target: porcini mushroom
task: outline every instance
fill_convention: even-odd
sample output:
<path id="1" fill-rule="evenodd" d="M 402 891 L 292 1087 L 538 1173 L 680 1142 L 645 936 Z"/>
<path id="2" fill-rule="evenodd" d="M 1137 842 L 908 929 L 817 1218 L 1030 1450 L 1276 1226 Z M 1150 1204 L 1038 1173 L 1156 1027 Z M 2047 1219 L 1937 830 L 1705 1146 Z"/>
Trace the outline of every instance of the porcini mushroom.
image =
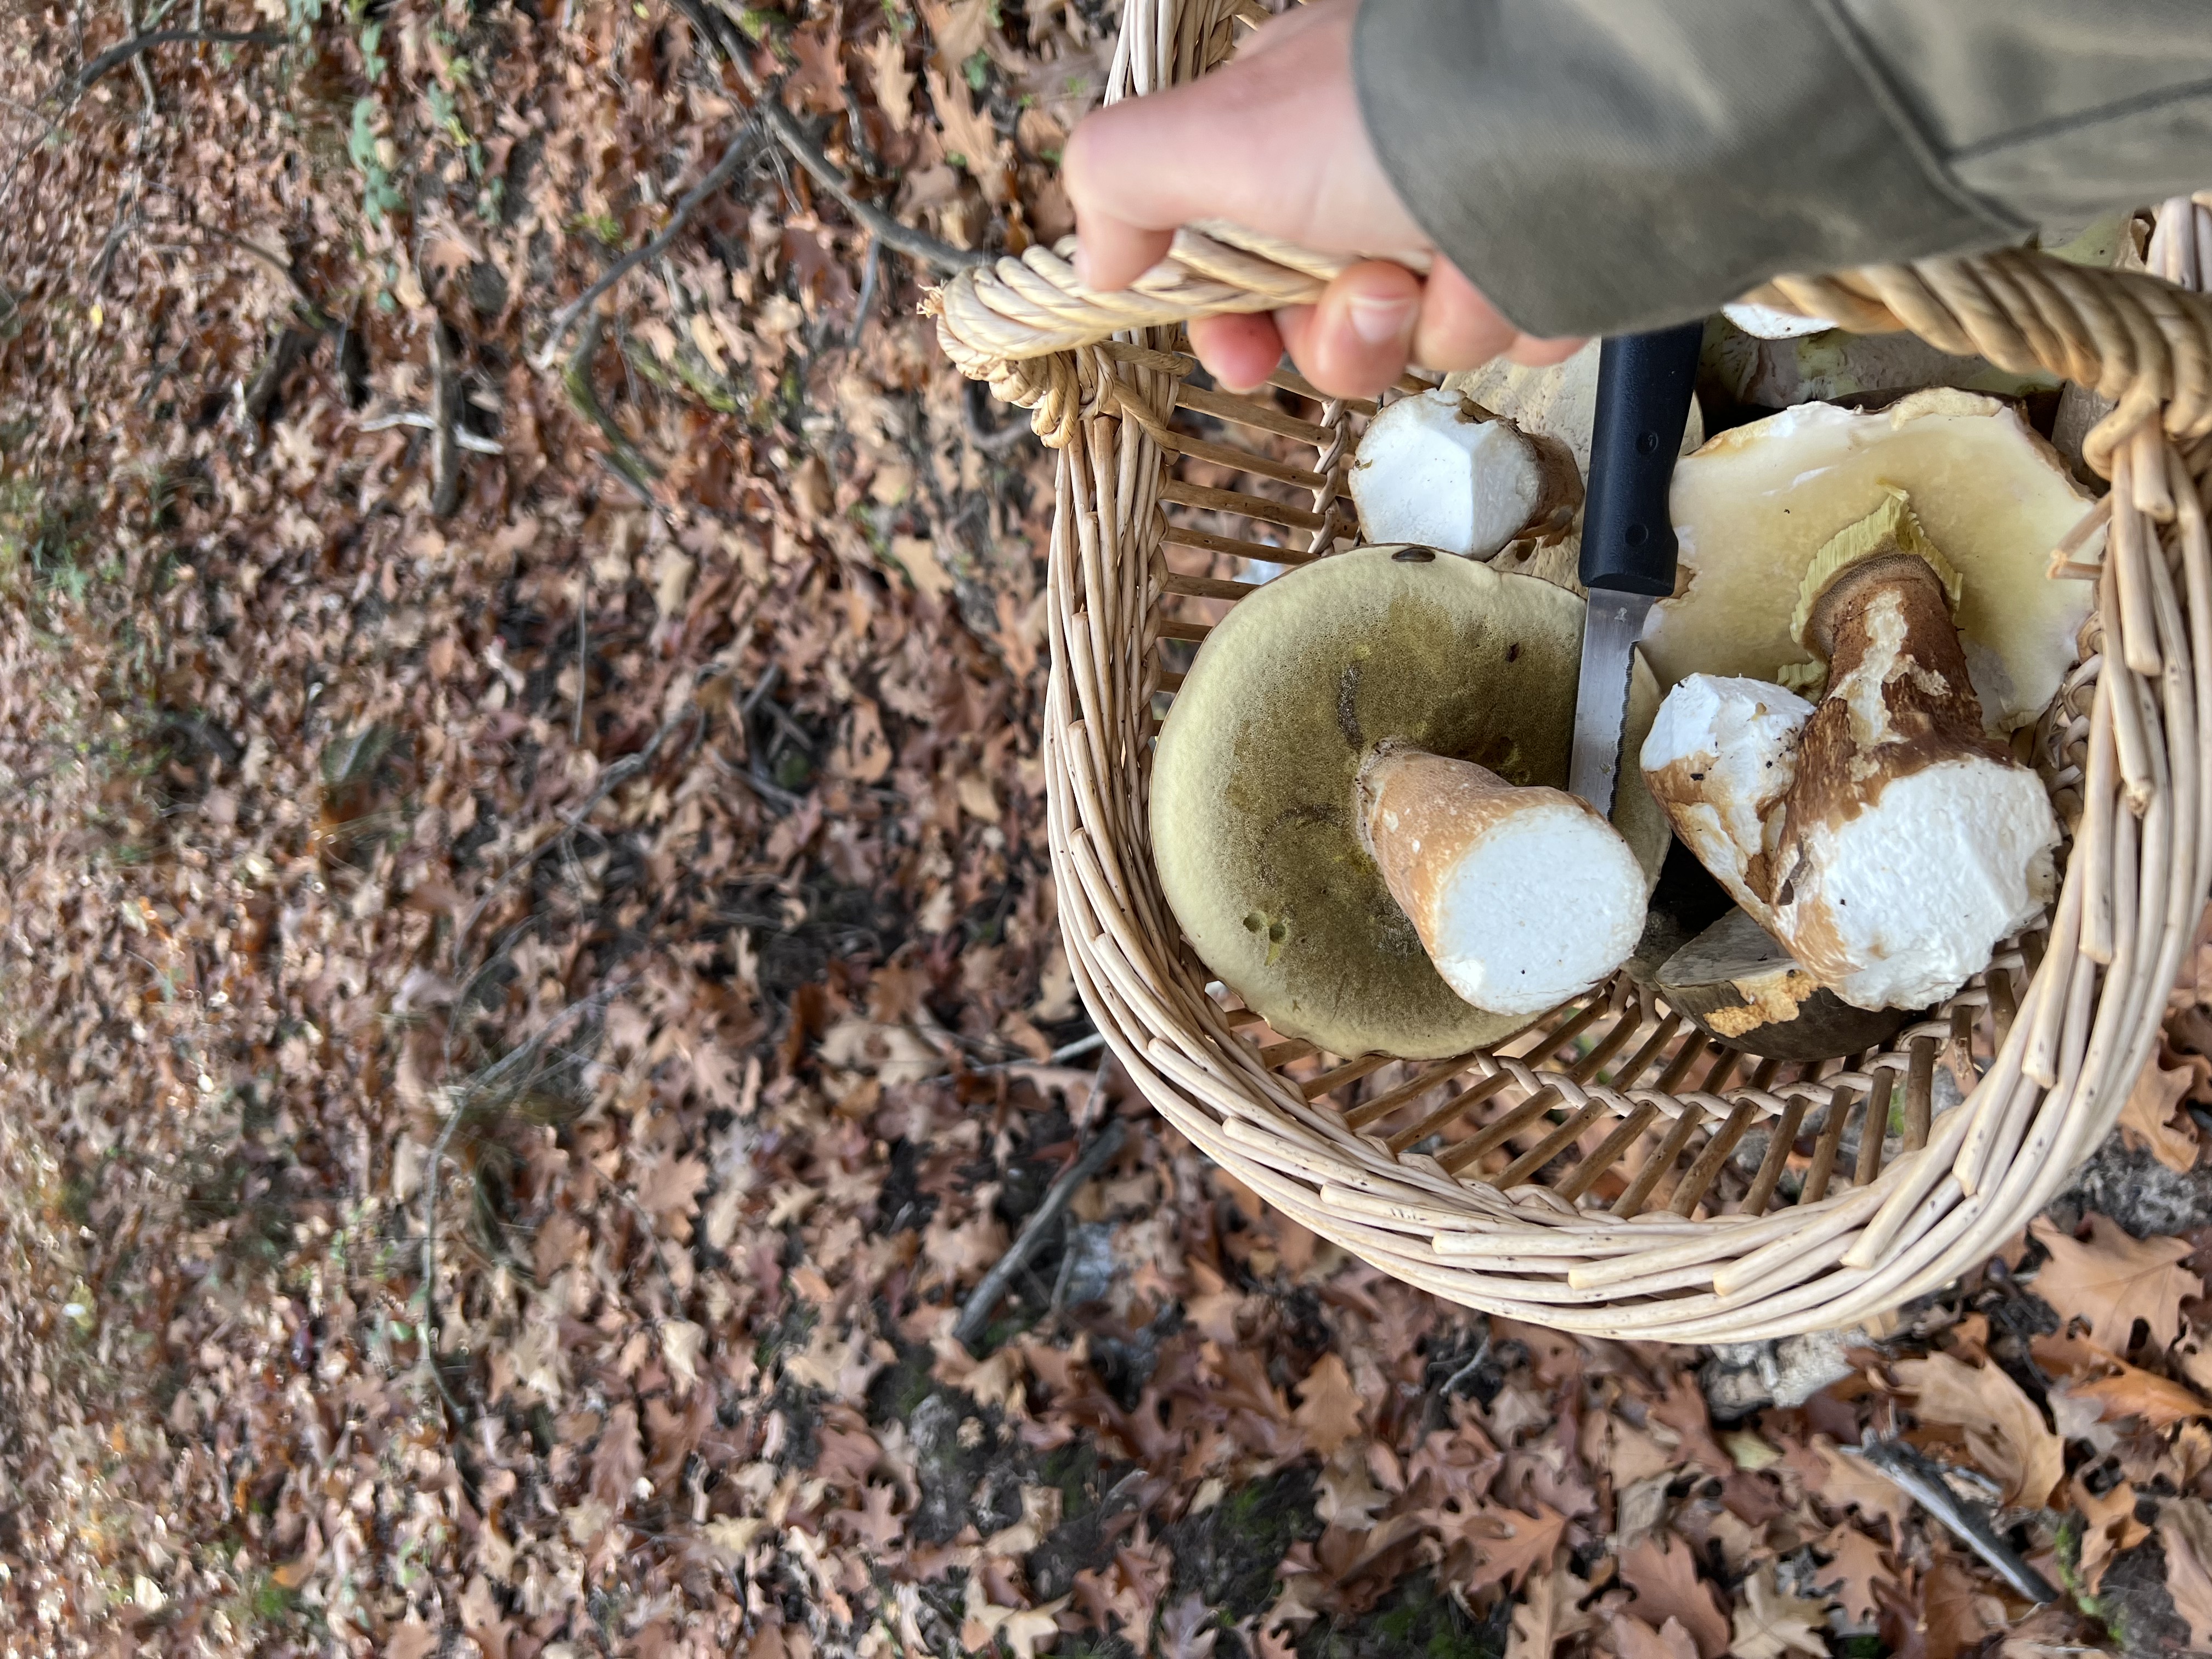
<path id="1" fill-rule="evenodd" d="M 1200 959 L 1279 1031 L 1338 1054 L 1437 1058 L 1499 1042 L 1604 974 L 1635 943 L 1645 890 L 1668 844 L 1664 818 L 1645 790 L 1623 780 L 1613 820 L 1636 856 L 1626 862 L 1601 849 L 1613 831 L 1558 789 L 1567 778 L 1583 605 L 1560 587 L 1419 548 L 1370 548 L 1334 556 L 1279 577 L 1240 602 L 1206 639 L 1160 732 L 1151 781 L 1152 847 L 1164 895 Z M 1639 742 L 1656 705 L 1656 688 L 1639 665 L 1628 715 L 1628 742 Z M 1498 1007 L 1464 1000 L 1431 961 L 1431 949 L 1458 981 Z M 1600 913 L 1593 921 L 1567 915 L 1569 896 Z"/>
<path id="2" fill-rule="evenodd" d="M 1559 441 L 1533 436 L 1450 392 L 1437 389 L 1401 398 L 1382 410 L 1361 437 L 1350 474 L 1350 486 L 1366 537 L 1376 544 L 1408 543 L 1476 559 L 1488 559 L 1516 538 L 1558 539 L 1572 522 L 1583 500 L 1582 479 L 1571 454 Z"/>
<path id="3" fill-rule="evenodd" d="M 1996 941 L 2032 921 L 2050 897 L 2057 828 L 2041 781 L 1987 732 L 1954 618 L 1960 575 L 1918 521 L 1904 491 L 1893 489 L 1876 510 L 1831 538 L 1811 562 L 1795 614 L 1796 639 L 1826 662 L 1826 690 L 1816 707 L 1779 686 L 1740 678 L 1692 675 L 1670 693 L 1641 750 L 1644 778 L 1680 836 L 1739 903 L 1821 984 L 1858 1008 L 1918 1008 L 1950 994 L 1986 964 Z"/>
<path id="4" fill-rule="evenodd" d="M 1720 919 L 1672 954 L 1659 968 L 1652 982 L 1667 1004 L 1706 1032 L 1755 1055 L 1784 1060 L 1820 1060 L 1879 1047 L 1891 1040 L 1909 1016 L 1904 1010 L 1860 1010 L 1817 982 L 1747 911 L 1732 906 Z"/>
<path id="5" fill-rule="evenodd" d="M 1357 780 L 1359 836 L 1440 975 L 1459 996 L 1477 1008 L 1504 1015 L 1538 1015 L 1595 984 L 1626 958 L 1642 933 L 1649 883 L 1644 871 L 1618 830 L 1579 799 L 1548 787 L 1515 787 L 1486 768 L 1386 740 L 1363 766 Z"/>
<path id="6" fill-rule="evenodd" d="M 1965 581 L 1957 617 L 1970 677 L 1988 731 L 2002 737 L 2037 719 L 2076 658 L 2075 635 L 2093 599 L 2091 585 L 2045 579 L 2047 554 L 2090 505 L 2058 456 L 2008 404 L 1972 393 L 1939 389 L 1913 393 L 1882 413 L 1857 414 L 1826 404 L 1805 404 L 1723 433 L 1676 465 L 1670 506 L 1681 549 L 1676 595 L 1656 605 L 1642 643 L 1664 689 L 1695 672 L 1770 681 L 1805 656 L 1790 629 L 1799 586 L 1816 553 L 1838 529 L 1876 510 L 1892 485 L 1907 491 L 1919 521 Z"/>

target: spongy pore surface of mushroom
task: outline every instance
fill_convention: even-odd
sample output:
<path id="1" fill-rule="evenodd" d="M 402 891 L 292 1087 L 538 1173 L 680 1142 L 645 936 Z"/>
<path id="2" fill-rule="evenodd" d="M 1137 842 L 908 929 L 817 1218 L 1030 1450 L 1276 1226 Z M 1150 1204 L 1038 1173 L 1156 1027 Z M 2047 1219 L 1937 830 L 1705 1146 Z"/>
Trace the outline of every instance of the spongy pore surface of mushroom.
<path id="1" fill-rule="evenodd" d="M 1642 643 L 1664 689 L 1696 672 L 1769 681 L 1806 658 L 1790 627 L 1802 582 L 1815 555 L 1835 532 L 1878 508 L 1892 488 L 1907 492 L 1926 532 L 1964 580 L 1956 620 L 1986 729 L 2000 737 L 2037 720 L 2076 657 L 2076 634 L 2094 599 L 2090 584 L 2045 579 L 2047 554 L 2090 505 L 2055 452 L 2004 403 L 1972 393 L 1940 389 L 1913 393 L 1885 411 L 1863 415 L 1823 404 L 1803 404 L 1719 434 L 1676 466 L 1670 505 L 1681 550 L 1676 595 L 1656 605 Z"/>
<path id="2" fill-rule="evenodd" d="M 1527 1024 L 1529 1015 L 1472 1007 L 1443 979 L 1361 837 L 1357 785 L 1361 770 L 1386 741 L 1483 767 L 1509 785 L 1564 787 L 1568 772 L 1583 605 L 1574 595 L 1545 582 L 1416 549 L 1372 548 L 1334 556 L 1274 580 L 1238 604 L 1206 640 L 1161 729 L 1151 784 L 1151 842 L 1163 892 L 1200 958 L 1279 1030 L 1339 1054 L 1441 1057 L 1500 1041 Z M 1650 879 L 1668 843 L 1664 816 L 1632 775 L 1624 778 L 1613 819 Z M 1628 742 L 1639 743 L 1657 703 L 1656 687 L 1639 663 L 1629 711 Z"/>

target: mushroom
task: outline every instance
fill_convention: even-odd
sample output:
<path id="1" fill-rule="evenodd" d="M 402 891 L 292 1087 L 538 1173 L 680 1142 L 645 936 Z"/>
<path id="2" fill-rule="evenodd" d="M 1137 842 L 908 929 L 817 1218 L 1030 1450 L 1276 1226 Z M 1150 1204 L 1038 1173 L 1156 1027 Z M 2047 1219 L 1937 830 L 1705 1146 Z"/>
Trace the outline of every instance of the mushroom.
<path id="1" fill-rule="evenodd" d="M 1351 471 L 1350 485 L 1366 537 L 1376 544 L 1409 543 L 1476 559 L 1488 559 L 1516 539 L 1557 540 L 1572 523 L 1583 500 L 1582 479 L 1571 454 L 1559 441 L 1532 436 L 1451 392 L 1434 389 L 1400 398 L 1381 410 L 1362 435 Z"/>
<path id="2" fill-rule="evenodd" d="M 1663 815 L 1641 785 L 1620 789 L 1613 821 L 1635 854 L 1636 880 L 1627 884 L 1608 828 L 1559 790 L 1568 773 L 1583 605 L 1562 588 L 1416 546 L 1336 554 L 1277 578 L 1242 600 L 1206 637 L 1161 728 L 1150 782 L 1152 848 L 1163 893 L 1200 960 L 1280 1032 L 1337 1054 L 1440 1058 L 1502 1041 L 1597 978 L 1635 942 L 1645 890 L 1669 843 Z M 1656 686 L 1640 666 L 1631 691 L 1627 741 L 1640 742 L 1657 703 Z M 1431 949 L 1458 982 L 1499 1007 L 1470 1005 L 1431 962 Z M 1602 915 L 1571 917 L 1563 907 L 1570 895 Z"/>
<path id="3" fill-rule="evenodd" d="M 1672 954 L 1658 969 L 1652 983 L 1667 1003 L 1708 1034 L 1763 1058 L 1819 1060 L 1880 1047 L 1893 1037 L 1909 1015 L 1896 1010 L 1860 1010 L 1821 985 L 1745 910 L 1732 906 L 1720 919 Z"/>
<path id="4" fill-rule="evenodd" d="M 1386 740 L 1363 766 L 1357 781 L 1359 836 L 1399 906 L 1411 920 L 1432 963 L 1453 992 L 1477 1008 L 1504 1015 L 1539 1015 L 1598 982 L 1627 957 L 1643 930 L 1649 883 L 1643 867 L 1618 830 L 1583 800 L 1554 788 L 1515 787 L 1482 766 Z"/>
<path id="5" fill-rule="evenodd" d="M 2032 921 L 2051 897 L 2057 828 L 2041 781 L 1987 732 L 1953 615 L 1961 587 L 1958 573 L 1922 527 L 1905 492 L 1893 489 L 1877 509 L 1832 538 L 1814 558 L 1800 592 L 1793 633 L 1826 662 L 1827 689 L 1817 707 L 1780 686 L 1741 678 L 1693 674 L 1670 692 L 1641 750 L 1645 780 L 1681 836 L 1732 896 L 1821 984 L 1858 1008 L 1918 1008 L 1948 995 L 1986 964 L 1996 941 Z"/>
<path id="6" fill-rule="evenodd" d="M 1798 588 L 1815 555 L 1837 530 L 1876 510 L 1892 485 L 1906 490 L 1926 531 L 1965 580 L 1957 621 L 1986 729 L 2000 738 L 2037 719 L 2076 658 L 2075 636 L 2094 598 L 2089 584 L 2045 580 L 2047 555 L 2091 504 L 2059 458 L 2009 406 L 1976 394 L 1938 389 L 1913 393 L 1881 414 L 1857 414 L 1822 404 L 1804 404 L 1722 434 L 1676 465 L 1670 501 L 1681 551 L 1676 594 L 1656 605 L 1642 642 L 1663 688 L 1694 672 L 1771 681 L 1804 656 L 1790 629 Z"/>

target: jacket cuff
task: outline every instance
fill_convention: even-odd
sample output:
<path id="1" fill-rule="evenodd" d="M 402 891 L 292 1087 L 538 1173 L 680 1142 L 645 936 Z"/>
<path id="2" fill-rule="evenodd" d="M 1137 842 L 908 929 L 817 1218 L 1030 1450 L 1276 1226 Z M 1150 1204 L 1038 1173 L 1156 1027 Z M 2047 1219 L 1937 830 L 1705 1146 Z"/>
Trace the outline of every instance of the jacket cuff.
<path id="1" fill-rule="evenodd" d="M 1405 204 L 1444 254 L 1518 327 L 1541 337 L 1641 331 L 1705 313 L 1778 273 L 1826 271 L 2014 240 L 2032 229 L 1954 185 L 1874 70 L 1815 3 L 1754 0 L 1362 0 L 1352 65 L 1363 118 L 1382 164 Z"/>

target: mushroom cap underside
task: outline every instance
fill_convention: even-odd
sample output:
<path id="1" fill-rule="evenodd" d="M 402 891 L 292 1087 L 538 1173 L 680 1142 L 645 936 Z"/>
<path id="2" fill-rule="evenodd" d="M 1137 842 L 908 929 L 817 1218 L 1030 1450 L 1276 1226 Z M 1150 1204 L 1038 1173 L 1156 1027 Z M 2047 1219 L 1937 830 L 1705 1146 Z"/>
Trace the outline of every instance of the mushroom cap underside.
<path id="1" fill-rule="evenodd" d="M 1807 569 L 1828 540 L 1903 490 L 1928 535 L 1964 578 L 1956 622 L 1988 731 L 2000 737 L 2037 719 L 2076 658 L 2075 635 L 2094 600 L 2093 585 L 2045 578 L 2047 553 L 2090 506 L 2056 454 L 2008 405 L 1972 394 L 1941 391 L 1915 394 L 1888 410 L 1864 415 L 1825 404 L 1804 404 L 1718 435 L 1676 466 L 1671 502 L 1681 552 L 1676 595 L 1656 605 L 1642 643 L 1663 689 L 1694 672 L 1773 681 L 1808 654 L 1791 636 L 1791 619 Z"/>
<path id="2" fill-rule="evenodd" d="M 1474 1009 L 1444 984 L 1358 838 L 1353 787 L 1360 763 L 1386 738 L 1485 766 L 1514 785 L 1565 785 L 1584 605 L 1573 594 L 1545 581 L 1415 549 L 1370 548 L 1331 556 L 1271 581 L 1232 609 L 1203 644 L 1160 733 L 1150 791 L 1152 849 L 1164 893 L 1200 958 L 1280 1031 L 1338 1054 L 1439 1057 L 1500 1042 L 1530 1022 Z M 1623 776 L 1613 819 L 1649 874 L 1655 876 L 1668 841 L 1664 817 L 1632 768 Z M 1632 757 L 1657 707 L 1656 684 L 1638 662 L 1625 737 Z"/>

